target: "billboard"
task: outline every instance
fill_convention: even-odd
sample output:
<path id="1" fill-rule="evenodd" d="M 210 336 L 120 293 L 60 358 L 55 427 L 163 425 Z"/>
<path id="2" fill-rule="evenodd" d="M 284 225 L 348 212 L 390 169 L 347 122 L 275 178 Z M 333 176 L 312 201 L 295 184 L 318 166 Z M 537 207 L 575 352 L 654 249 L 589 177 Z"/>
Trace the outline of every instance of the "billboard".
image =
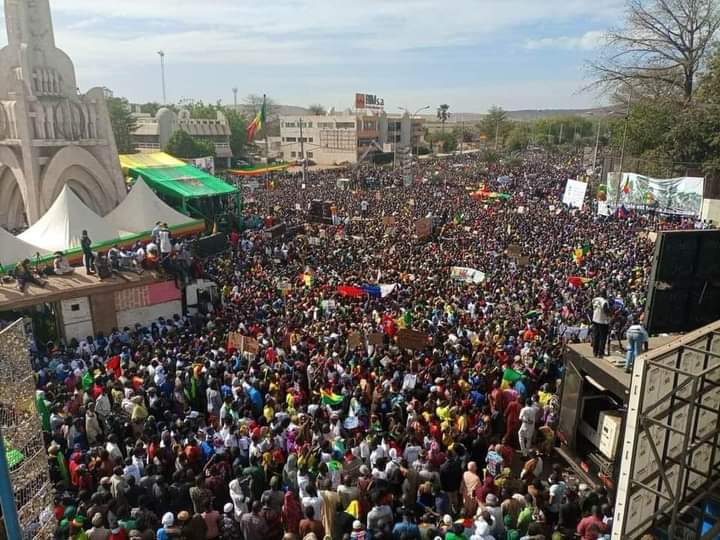
<path id="1" fill-rule="evenodd" d="M 702 207 L 704 178 L 700 177 L 682 177 L 666 179 L 658 179 L 633 173 L 623 173 L 618 183 L 619 173 L 609 173 L 607 187 L 607 201 L 618 206 L 623 205 L 627 208 L 652 209 L 663 213 L 696 216 L 700 215 Z"/>
<path id="2" fill-rule="evenodd" d="M 377 110 L 379 111 L 384 109 L 384 99 L 373 94 L 355 93 L 355 109 L 364 109 Z"/>
<path id="3" fill-rule="evenodd" d="M 720 420 L 720 320 L 638 357 L 632 374 L 625 432 L 622 445 L 622 457 L 617 489 L 614 522 L 611 536 L 613 540 L 631 540 L 640 538 L 649 531 L 657 529 L 668 531 L 668 538 L 700 538 L 699 521 L 694 514 L 708 493 L 717 493 L 720 486 L 720 442 L 718 435 Z"/>

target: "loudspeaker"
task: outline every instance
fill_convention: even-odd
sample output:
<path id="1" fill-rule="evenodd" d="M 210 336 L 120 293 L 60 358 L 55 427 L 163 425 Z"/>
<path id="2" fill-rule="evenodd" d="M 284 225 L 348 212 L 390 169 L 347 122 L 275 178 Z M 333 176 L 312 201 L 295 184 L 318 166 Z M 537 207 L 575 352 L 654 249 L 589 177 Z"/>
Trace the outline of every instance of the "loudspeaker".
<path id="1" fill-rule="evenodd" d="M 653 266 L 648 287 L 645 323 L 647 329 L 651 334 L 664 333 L 688 332 L 720 319 L 720 231 L 716 230 L 691 231 L 670 231 L 658 233 Z"/>
<path id="2" fill-rule="evenodd" d="M 220 232 L 212 235 L 200 238 L 198 241 L 197 251 L 199 256 L 204 257 L 211 256 L 220 253 L 228 248 L 228 242 L 226 234 Z"/>

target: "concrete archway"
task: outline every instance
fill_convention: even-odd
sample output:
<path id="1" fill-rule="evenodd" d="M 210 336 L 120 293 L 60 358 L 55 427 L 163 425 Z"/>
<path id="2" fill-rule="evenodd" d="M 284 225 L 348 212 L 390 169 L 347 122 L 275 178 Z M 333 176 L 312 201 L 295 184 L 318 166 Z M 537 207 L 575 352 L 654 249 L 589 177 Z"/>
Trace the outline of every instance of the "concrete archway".
<path id="1" fill-rule="evenodd" d="M 0 215 L 0 226 L 10 229 L 27 224 L 28 204 L 28 188 L 20 162 L 15 153 L 9 147 L 0 147 L 0 199 L 3 203 Z"/>
<path id="2" fill-rule="evenodd" d="M 104 215 L 114 208 L 120 199 L 119 193 L 107 192 L 107 179 L 111 176 L 98 160 L 88 151 L 80 147 L 66 147 L 59 151 L 51 160 L 46 167 L 42 179 L 40 189 L 40 195 L 41 215 L 49 208 L 60 193 L 65 184 L 69 184 L 86 205 L 100 215 Z"/>

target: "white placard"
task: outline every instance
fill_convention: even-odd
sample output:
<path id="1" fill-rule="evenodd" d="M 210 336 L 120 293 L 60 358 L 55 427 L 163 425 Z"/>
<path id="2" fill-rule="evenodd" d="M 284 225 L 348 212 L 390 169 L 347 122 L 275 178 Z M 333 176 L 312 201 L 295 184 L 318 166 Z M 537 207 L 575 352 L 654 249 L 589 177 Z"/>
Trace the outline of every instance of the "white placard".
<path id="1" fill-rule="evenodd" d="M 562 201 L 566 205 L 577 208 L 582 208 L 587 187 L 587 183 L 571 179 L 568 179 Z"/>

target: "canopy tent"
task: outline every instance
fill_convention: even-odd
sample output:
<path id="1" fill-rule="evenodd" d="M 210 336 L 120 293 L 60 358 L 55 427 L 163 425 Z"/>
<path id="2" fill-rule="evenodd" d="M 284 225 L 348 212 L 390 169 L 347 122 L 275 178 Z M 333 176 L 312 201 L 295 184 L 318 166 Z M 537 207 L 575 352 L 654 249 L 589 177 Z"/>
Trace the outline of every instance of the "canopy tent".
<path id="1" fill-rule="evenodd" d="M 273 172 L 284 171 L 292 164 L 288 163 L 275 163 L 268 165 L 262 164 L 260 165 L 244 167 L 239 169 L 234 169 L 227 171 L 231 174 L 242 177 L 248 177 L 259 176 Z"/>
<path id="2" fill-rule="evenodd" d="M 37 253 L 44 254 L 48 252 L 48 250 L 37 247 L 16 237 L 2 228 L 0 228 L 0 264 L 9 265 L 16 263 L 26 258 L 32 259 Z"/>
<path id="3" fill-rule="evenodd" d="M 162 194 L 179 199 L 187 199 L 232 194 L 238 192 L 237 188 L 197 168 L 183 164 L 183 166 L 155 168 L 136 168 L 130 169 L 131 176 L 141 176 L 147 181 L 148 185 Z"/>
<path id="4" fill-rule="evenodd" d="M 119 155 L 120 163 L 124 173 L 127 175 L 129 170 L 140 168 L 176 167 L 185 165 L 186 163 L 163 152 L 155 152 L 153 153 L 144 153 Z"/>
<path id="5" fill-rule="evenodd" d="M 158 221 L 167 223 L 169 227 L 184 225 L 195 225 L 199 231 L 204 228 L 204 222 L 193 219 L 179 212 L 168 205 L 157 196 L 141 176 L 135 183 L 126 198 L 103 219 L 123 233 L 139 233 L 151 230 Z"/>
<path id="6" fill-rule="evenodd" d="M 27 230 L 18 236 L 21 240 L 40 247 L 48 251 L 60 251 L 79 246 L 82 231 L 87 230 L 91 239 L 95 243 L 119 238 L 119 231 L 87 207 L 80 199 L 66 184 L 62 191 L 50 208 L 40 219 Z"/>

